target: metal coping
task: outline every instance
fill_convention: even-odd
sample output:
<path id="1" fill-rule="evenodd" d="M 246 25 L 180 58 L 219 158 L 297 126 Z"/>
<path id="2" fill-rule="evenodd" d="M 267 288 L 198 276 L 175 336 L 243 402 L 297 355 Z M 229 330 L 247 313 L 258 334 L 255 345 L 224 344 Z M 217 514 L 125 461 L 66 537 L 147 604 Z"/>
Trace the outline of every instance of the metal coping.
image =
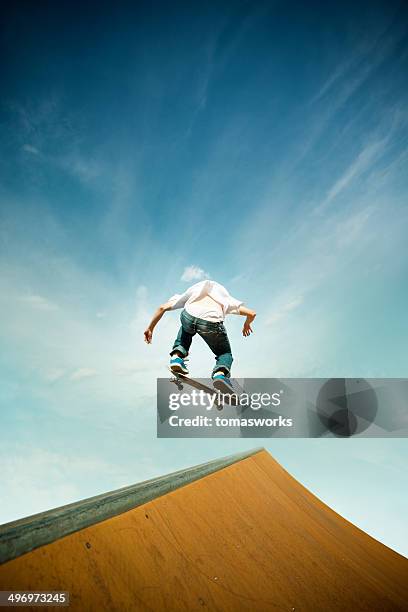
<path id="1" fill-rule="evenodd" d="M 8 523 L 0 525 L 0 564 L 11 560 L 39 547 L 87 527 L 118 515 L 224 468 L 247 458 L 265 449 L 261 447 L 247 451 L 234 454 L 132 485 L 66 505 Z"/>

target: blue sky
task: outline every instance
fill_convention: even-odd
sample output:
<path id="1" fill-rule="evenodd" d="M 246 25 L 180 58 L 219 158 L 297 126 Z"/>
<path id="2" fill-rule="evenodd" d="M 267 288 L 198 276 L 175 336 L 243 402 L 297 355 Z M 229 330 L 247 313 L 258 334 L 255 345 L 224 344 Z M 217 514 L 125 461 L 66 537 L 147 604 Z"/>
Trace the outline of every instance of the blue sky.
<path id="1" fill-rule="evenodd" d="M 0 110 L 0 398 L 2 418 L 0 460 L 3 496 L 0 518 L 2 522 L 256 445 L 260 441 L 236 440 L 157 440 L 155 432 L 155 378 L 165 376 L 168 350 L 179 325 L 177 315 L 166 315 L 149 348 L 142 343 L 142 332 L 155 306 L 207 274 L 258 311 L 253 337 L 240 337 L 240 320 L 231 316 L 227 323 L 234 351 L 235 376 L 324 376 L 406 377 L 408 362 L 407 290 L 408 16 L 405 2 L 235 2 L 215 3 L 105 3 L 74 6 L 70 3 L 13 3 L 1 19 L 2 95 Z M 290 472 L 335 509 L 379 539 L 407 555 L 406 440 L 265 440 L 264 445 Z M 213 359 L 197 341 L 192 356 L 192 372 L 205 377 Z"/>

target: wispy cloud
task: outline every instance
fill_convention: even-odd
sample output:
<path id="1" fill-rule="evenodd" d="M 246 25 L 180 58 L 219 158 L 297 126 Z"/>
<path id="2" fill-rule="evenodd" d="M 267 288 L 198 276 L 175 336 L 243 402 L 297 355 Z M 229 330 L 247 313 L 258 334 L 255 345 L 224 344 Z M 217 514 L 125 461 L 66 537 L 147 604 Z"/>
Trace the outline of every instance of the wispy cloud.
<path id="1" fill-rule="evenodd" d="M 356 57 L 352 57 L 347 59 L 334 68 L 333 72 L 329 75 L 315 96 L 312 98 L 311 103 L 315 103 L 325 96 L 325 95 L 343 76 L 347 74 L 351 67 L 356 61 Z"/>
<path id="2" fill-rule="evenodd" d="M 94 182 L 100 177 L 105 175 L 103 164 L 94 158 L 85 156 L 78 153 L 72 153 L 63 157 L 50 160 L 62 169 L 76 178 L 81 182 L 87 184 Z"/>
<path id="3" fill-rule="evenodd" d="M 135 402 L 142 394 L 154 393 L 154 379 L 166 361 L 166 354 L 173 342 L 177 326 L 176 317 L 168 317 L 160 324 L 160 332 L 155 334 L 153 345 L 147 347 L 143 341 L 143 332 L 153 309 L 149 302 L 147 288 L 141 284 L 137 289 L 113 288 L 106 279 L 80 268 L 69 258 L 40 257 L 31 253 L 31 267 L 3 260 L 0 275 L 0 317 L 3 321 L 1 340 L 2 347 L 16 371 L 24 372 L 30 379 L 30 396 L 42 395 L 44 405 L 51 405 L 50 411 L 65 414 L 72 413 L 72 418 L 83 418 L 97 410 L 102 420 L 111 419 L 115 427 L 120 426 L 120 411 L 126 411 L 130 402 Z M 114 418 L 110 418 L 110 410 L 104 412 L 100 406 L 118 402 L 119 410 Z M 22 295 L 18 289 L 25 286 L 38 286 L 38 292 Z M 103 304 L 109 312 L 109 317 L 99 318 L 94 315 Z M 86 397 L 81 389 L 83 382 L 90 385 Z M 137 383 L 137 392 L 135 400 L 135 378 Z M 51 303 L 49 295 L 56 296 Z"/>
<path id="4" fill-rule="evenodd" d="M 399 23 L 392 27 L 392 18 L 388 23 L 361 43 L 357 42 L 354 48 L 333 70 L 310 101 L 310 111 L 316 110 L 315 118 L 306 126 L 305 135 L 299 147 L 299 154 L 291 165 L 294 166 L 303 160 L 324 134 L 329 125 L 352 98 L 388 59 L 396 48 L 399 42 L 405 35 L 405 27 Z M 364 104 L 368 107 L 373 102 L 369 97 L 365 97 Z"/>
<path id="5" fill-rule="evenodd" d="M 360 32 L 355 33 L 355 44 L 353 49 L 333 70 L 322 85 L 317 93 L 312 99 L 312 104 L 331 94 L 333 89 L 339 86 L 336 97 L 340 94 L 340 103 L 343 104 L 389 56 L 395 48 L 399 41 L 405 34 L 405 27 L 395 19 L 398 11 L 392 15 L 374 31 L 366 31 L 362 39 Z"/>
<path id="6" fill-rule="evenodd" d="M 234 58 L 239 48 L 244 42 L 246 37 L 256 28 L 257 24 L 268 15 L 273 8 L 273 3 L 269 2 L 265 2 L 258 5 L 249 5 L 251 11 L 239 22 L 234 30 L 230 40 L 217 59 L 217 68 L 220 72 L 224 70 L 229 62 Z M 232 25 L 227 22 L 225 27 L 229 27 Z"/>
<path id="7" fill-rule="evenodd" d="M 23 150 L 28 153 L 35 155 L 39 155 L 40 153 L 40 152 L 37 148 L 30 144 L 24 144 L 22 147 Z"/>
<path id="8" fill-rule="evenodd" d="M 337 179 L 330 189 L 329 189 L 325 198 L 321 204 L 317 207 L 316 211 L 320 212 L 326 208 L 330 203 L 347 189 L 358 178 L 365 172 L 371 169 L 371 165 L 383 154 L 389 137 L 386 138 L 373 142 L 365 146 L 351 163 L 339 179 Z"/>
<path id="9" fill-rule="evenodd" d="M 72 381 L 76 381 L 95 377 L 98 373 L 95 369 L 89 368 L 79 368 L 71 374 L 70 378 Z"/>
<path id="10" fill-rule="evenodd" d="M 53 383 L 59 380 L 65 375 L 66 371 L 65 369 L 59 368 L 51 368 L 44 373 L 44 377 L 47 382 Z"/>
<path id="11" fill-rule="evenodd" d="M 196 280 L 200 280 L 204 279 L 209 278 L 209 274 L 199 267 L 194 265 L 192 265 L 185 268 L 181 277 L 181 280 L 185 282 L 190 282 Z"/>
<path id="12" fill-rule="evenodd" d="M 303 296 L 298 296 L 284 304 L 278 309 L 268 315 L 265 321 L 266 325 L 270 326 L 271 325 L 284 318 L 291 312 L 298 308 L 303 302 Z"/>
<path id="13" fill-rule="evenodd" d="M 57 310 L 58 306 L 52 302 L 45 298 L 39 295 L 31 294 L 33 295 L 27 295 L 20 298 L 21 302 L 28 304 L 32 308 L 37 310 L 48 311 Z"/>
<path id="14" fill-rule="evenodd" d="M 20 146 L 24 152 L 40 158 L 42 163 L 52 168 L 65 172 L 78 179 L 81 183 L 97 185 L 97 179 L 109 177 L 105 166 L 95 153 L 84 153 L 82 149 L 82 137 L 80 133 L 80 118 L 70 115 L 59 96 L 48 96 L 40 99 L 34 103 L 24 105 L 18 104 L 11 105 L 11 110 L 15 114 L 18 125 L 17 134 L 26 141 Z"/>
<path id="15" fill-rule="evenodd" d="M 369 223 L 370 218 L 376 210 L 374 205 L 370 205 L 360 210 L 359 210 L 347 217 L 343 220 L 338 222 L 336 226 L 336 234 L 337 238 L 336 242 L 337 246 L 341 248 L 362 242 L 362 236 Z"/>

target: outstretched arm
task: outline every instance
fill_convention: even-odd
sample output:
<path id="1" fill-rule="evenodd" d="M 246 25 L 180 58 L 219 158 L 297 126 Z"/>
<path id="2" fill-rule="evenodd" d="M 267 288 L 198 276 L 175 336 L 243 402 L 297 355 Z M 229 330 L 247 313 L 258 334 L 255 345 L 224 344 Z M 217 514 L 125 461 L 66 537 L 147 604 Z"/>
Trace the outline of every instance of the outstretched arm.
<path id="1" fill-rule="evenodd" d="M 168 302 L 161 305 L 155 312 L 148 326 L 144 332 L 144 338 L 146 343 L 149 345 L 152 341 L 153 330 L 164 314 L 164 313 L 172 308 L 172 303 Z"/>
<path id="2" fill-rule="evenodd" d="M 247 317 L 246 318 L 242 331 L 242 334 L 246 337 L 250 335 L 253 331 L 251 327 L 251 323 L 252 323 L 256 316 L 256 312 L 253 310 L 241 305 L 239 308 L 239 314 Z"/>

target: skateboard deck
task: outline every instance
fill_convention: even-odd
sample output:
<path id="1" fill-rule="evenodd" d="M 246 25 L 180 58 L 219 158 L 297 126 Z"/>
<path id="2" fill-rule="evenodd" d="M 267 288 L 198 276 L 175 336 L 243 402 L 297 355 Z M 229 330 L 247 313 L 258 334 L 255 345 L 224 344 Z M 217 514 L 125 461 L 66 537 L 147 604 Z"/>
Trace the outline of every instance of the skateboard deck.
<path id="1" fill-rule="evenodd" d="M 224 403 L 220 402 L 218 399 L 220 392 L 213 387 L 208 386 L 188 376 L 181 373 L 177 373 L 172 371 L 170 367 L 167 368 L 173 376 L 170 382 L 174 382 L 179 390 L 182 390 L 184 383 L 196 389 L 201 390 L 210 395 L 216 397 L 215 404 L 218 410 L 222 410 Z M 233 402 L 224 402 L 229 404 Z M 226 396 L 226 394 L 223 395 Z"/>

